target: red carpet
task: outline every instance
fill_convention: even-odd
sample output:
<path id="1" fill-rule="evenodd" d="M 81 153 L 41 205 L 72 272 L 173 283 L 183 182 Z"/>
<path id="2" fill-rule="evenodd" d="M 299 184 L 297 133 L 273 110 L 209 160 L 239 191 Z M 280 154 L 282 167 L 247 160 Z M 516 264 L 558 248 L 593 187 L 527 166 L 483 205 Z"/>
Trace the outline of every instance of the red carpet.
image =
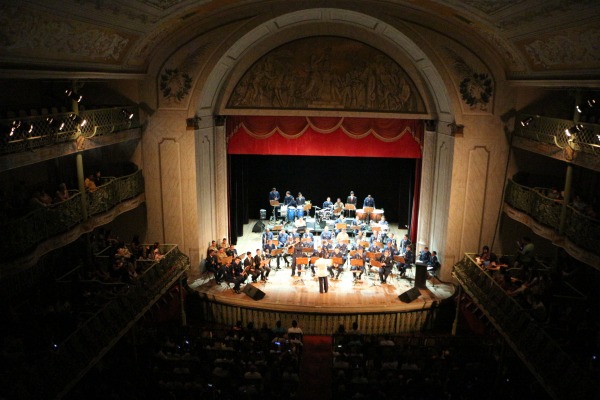
<path id="1" fill-rule="evenodd" d="M 298 400 L 327 400 L 331 399 L 332 347 L 332 340 L 331 336 L 304 336 L 303 344 L 304 343 L 302 360 L 300 366 L 300 380 L 301 384 L 298 393 Z"/>

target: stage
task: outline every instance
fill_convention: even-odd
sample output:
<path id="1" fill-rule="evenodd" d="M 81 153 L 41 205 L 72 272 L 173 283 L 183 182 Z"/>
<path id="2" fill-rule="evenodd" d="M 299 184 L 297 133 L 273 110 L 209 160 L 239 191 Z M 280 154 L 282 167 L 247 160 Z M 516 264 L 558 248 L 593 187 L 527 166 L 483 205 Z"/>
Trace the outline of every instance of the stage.
<path id="1" fill-rule="evenodd" d="M 377 273 L 363 274 L 362 280 L 355 283 L 348 267 L 342 274 L 339 280 L 329 279 L 329 293 L 320 293 L 317 277 L 312 277 L 310 270 L 303 272 L 301 277 L 291 277 L 291 268 L 286 268 L 285 263 L 281 261 L 281 269 L 277 270 L 275 260 L 272 260 L 272 269 L 267 282 L 247 283 L 257 289 L 249 292 L 265 293 L 259 301 L 245 293 L 237 294 L 224 283 L 217 285 L 210 274 L 201 274 L 188 280 L 190 287 L 197 291 L 205 302 L 205 312 L 216 322 L 231 324 L 238 320 L 247 321 L 252 320 L 255 324 L 265 322 L 271 327 L 278 318 L 284 322 L 299 318 L 305 332 L 311 334 L 332 334 L 341 322 L 348 327 L 356 320 L 360 321 L 365 333 L 397 333 L 419 331 L 434 318 L 435 311 L 440 304 L 454 295 L 455 289 L 454 285 L 440 282 L 436 279 L 428 279 L 424 287 L 411 292 L 410 302 L 400 300 L 399 296 L 414 287 L 414 269 L 408 274 L 408 278 L 400 278 L 396 270 L 387 280 L 387 284 L 381 284 Z M 254 251 L 261 246 L 261 233 L 251 231 L 257 221 L 252 221 L 244 227 L 244 235 L 238 239 L 237 249 L 239 254 L 248 251 Z M 405 232 L 390 227 L 390 231 L 402 236 Z"/>

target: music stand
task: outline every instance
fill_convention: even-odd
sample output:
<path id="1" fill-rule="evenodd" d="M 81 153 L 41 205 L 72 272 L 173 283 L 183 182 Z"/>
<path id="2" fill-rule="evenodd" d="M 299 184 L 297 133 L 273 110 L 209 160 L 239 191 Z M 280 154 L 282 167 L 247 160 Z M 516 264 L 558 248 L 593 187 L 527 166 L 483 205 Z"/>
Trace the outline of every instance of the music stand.
<path id="1" fill-rule="evenodd" d="M 377 234 L 376 233 L 381 231 L 381 227 L 379 226 L 371 226 L 371 230 L 373 235 Z"/>
<path id="2" fill-rule="evenodd" d="M 273 259 L 275 257 L 280 257 L 282 254 L 282 250 L 281 248 L 277 248 L 273 250 L 272 249 L 271 255 L 271 259 Z M 270 265 L 270 260 L 269 262 L 269 267 Z"/>
<path id="3" fill-rule="evenodd" d="M 335 229 L 340 231 L 348 229 L 347 228 L 347 224 L 345 223 L 338 223 L 335 225 Z"/>
<path id="4" fill-rule="evenodd" d="M 398 266 L 400 264 L 404 264 L 405 262 L 405 260 L 403 256 L 400 256 L 396 255 L 392 257 L 397 264 L 397 268 L 400 272 L 400 270 Z M 400 279 L 400 275 L 399 276 L 398 274 L 397 279 Z"/>
<path id="5" fill-rule="evenodd" d="M 307 217 L 310 217 L 310 212 L 309 212 L 312 207 L 312 204 L 310 203 L 305 203 L 303 207 L 305 213 Z"/>
<path id="6" fill-rule="evenodd" d="M 296 257 L 295 263 L 296 261 L 296 267 L 299 273 L 300 273 L 299 278 L 300 278 L 299 281 L 303 283 L 301 284 L 305 284 L 305 283 L 302 277 L 302 273 L 306 271 L 306 268 L 308 268 L 308 257 Z M 299 268 L 298 270 L 298 265 L 305 265 L 305 268 L 300 270 Z"/>
<path id="7" fill-rule="evenodd" d="M 363 247 L 365 249 L 369 247 L 369 242 L 367 241 L 363 241 L 359 242 L 359 245 Z"/>
<path id="8" fill-rule="evenodd" d="M 283 229 L 283 225 L 276 225 L 270 230 L 273 231 L 281 231 Z"/>
<path id="9" fill-rule="evenodd" d="M 345 203 L 344 210 L 348 211 L 346 215 L 349 217 L 354 217 L 355 215 L 356 205 L 354 204 L 348 204 L 350 203 L 346 204 Z"/>
<path id="10" fill-rule="evenodd" d="M 273 215 L 271 219 L 271 221 L 277 221 L 276 210 L 277 206 L 278 208 L 280 204 L 278 200 L 270 200 L 270 204 L 273 208 Z"/>
<path id="11" fill-rule="evenodd" d="M 367 217 L 367 223 L 370 223 L 370 214 L 376 209 L 373 207 L 363 207 L 363 210 Z"/>
<path id="12" fill-rule="evenodd" d="M 376 260 L 369 260 L 370 264 L 369 271 L 371 267 L 375 267 L 378 269 L 381 267 L 382 263 Z M 371 286 L 377 286 L 375 279 L 375 278 L 376 277 L 372 278 Z M 375 254 L 377 254 L 376 252 Z"/>

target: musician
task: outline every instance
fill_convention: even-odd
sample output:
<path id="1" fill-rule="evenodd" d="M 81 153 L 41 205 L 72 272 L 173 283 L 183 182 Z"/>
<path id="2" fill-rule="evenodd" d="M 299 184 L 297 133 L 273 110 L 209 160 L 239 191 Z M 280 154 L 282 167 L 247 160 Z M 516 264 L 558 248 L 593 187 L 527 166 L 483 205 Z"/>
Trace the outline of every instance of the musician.
<path id="1" fill-rule="evenodd" d="M 248 274 L 244 274 L 244 269 L 241 263 L 241 260 L 239 256 L 236 256 L 233 262 L 228 269 L 229 278 L 228 282 L 230 282 L 234 284 L 233 291 L 239 295 L 241 293 L 240 288 L 241 283 L 245 282 Z"/>
<path id="2" fill-rule="evenodd" d="M 273 240 L 274 239 L 274 235 L 273 234 L 270 230 L 269 228 L 266 228 L 264 233 L 262 235 L 262 241 L 263 249 L 264 249 L 268 242 Z"/>
<path id="3" fill-rule="evenodd" d="M 216 240 L 212 240 L 208 248 L 207 249 L 207 258 L 210 254 L 211 250 L 214 250 L 215 254 L 218 250 L 218 246 L 217 248 Z"/>
<path id="4" fill-rule="evenodd" d="M 363 204 L 363 208 L 367 207 L 371 207 L 375 208 L 375 201 L 373 197 L 370 194 L 364 199 Z"/>
<path id="5" fill-rule="evenodd" d="M 280 197 L 280 195 L 278 191 L 277 191 L 275 187 L 273 187 L 271 191 L 270 193 L 269 191 L 269 201 L 273 200 L 278 201 L 279 201 Z"/>
<path id="6" fill-rule="evenodd" d="M 314 249 L 313 253 L 310 256 L 312 260 L 312 257 L 316 257 L 320 258 L 322 254 L 322 246 L 318 246 L 318 247 Z M 312 277 L 315 277 L 316 272 L 315 270 L 315 266 L 310 260 L 309 262 L 309 268 L 310 268 L 312 273 Z"/>
<path id="7" fill-rule="evenodd" d="M 342 259 L 342 263 L 336 263 L 335 260 L 329 268 L 328 267 L 330 274 L 331 278 L 338 280 L 340 275 L 343 271 L 346 260 L 346 256 L 341 252 L 340 248 L 336 246 L 330 258 L 340 258 Z M 334 278 L 334 274 L 333 270 L 336 269 L 337 273 Z"/>
<path id="8" fill-rule="evenodd" d="M 412 244 L 408 236 L 408 234 L 405 234 L 403 238 L 400 242 L 400 245 L 399 250 L 401 254 L 402 255 L 406 253 L 407 249 L 407 247 L 411 245 Z"/>
<path id="9" fill-rule="evenodd" d="M 294 277 L 296 272 L 296 266 L 298 271 L 298 275 L 300 278 L 302 268 L 302 264 L 297 264 L 296 259 L 299 257 L 303 257 L 302 246 L 303 245 L 299 242 L 294 245 L 293 249 L 292 264 L 292 270 L 291 277 Z"/>
<path id="10" fill-rule="evenodd" d="M 349 237 L 346 231 L 347 230 L 342 230 L 337 234 L 336 239 L 336 240 L 338 244 L 345 243 L 349 243 Z"/>
<path id="11" fill-rule="evenodd" d="M 419 262 L 422 264 L 430 264 L 432 255 L 427 246 L 420 252 L 419 257 Z"/>
<path id="12" fill-rule="evenodd" d="M 265 254 L 269 261 L 268 263 L 270 267 L 270 265 L 271 261 L 273 257 L 272 253 L 276 248 L 272 240 L 268 240 L 267 244 L 264 246 L 264 250 Z M 278 265 L 276 269 L 280 269 Z"/>
<path id="13" fill-rule="evenodd" d="M 347 197 L 346 204 L 351 204 L 355 206 L 356 208 L 357 202 L 357 197 L 355 196 L 353 191 L 351 191 L 349 196 Z M 350 210 L 348 214 L 349 217 L 354 217 L 355 213 L 355 210 Z"/>
<path id="14" fill-rule="evenodd" d="M 356 216 L 353 222 L 354 229 L 353 230 L 354 234 L 356 235 L 360 232 L 368 229 L 368 225 L 361 220 L 360 219 L 358 216 Z"/>
<path id="15" fill-rule="evenodd" d="M 243 265 L 247 275 L 252 277 L 252 282 L 256 282 L 260 274 L 259 270 L 255 269 L 254 264 L 254 260 L 252 256 L 250 251 L 248 251 L 244 260 Z"/>
<path id="16" fill-rule="evenodd" d="M 338 230 L 337 228 L 337 224 L 344 223 L 345 223 L 345 219 L 340 215 L 339 214 L 337 218 L 334 222 L 334 227 L 336 227 L 334 230 L 336 235 L 338 235 L 340 232 L 339 228 Z"/>
<path id="17" fill-rule="evenodd" d="M 304 207 L 306 200 L 304 196 L 303 196 L 301 192 L 300 193 L 299 191 L 298 196 L 296 199 L 296 206 L 299 207 Z"/>
<path id="18" fill-rule="evenodd" d="M 413 252 L 411 249 L 411 245 L 407 245 L 406 250 L 404 254 L 404 258 L 405 262 L 402 264 L 398 264 L 398 268 L 400 271 L 401 277 L 404 277 L 407 268 L 410 268 L 413 263 L 414 265 L 415 259 L 415 257 Z"/>
<path id="19" fill-rule="evenodd" d="M 381 265 L 378 272 L 379 272 L 380 282 L 385 285 L 387 278 L 391 272 L 394 265 L 394 261 L 392 256 L 389 251 L 386 249 L 380 259 Z"/>
<path id="20" fill-rule="evenodd" d="M 328 226 L 325 226 L 325 227 L 320 236 L 321 236 L 321 240 L 331 240 L 332 238 L 332 232 L 330 231 Z"/>
<path id="21" fill-rule="evenodd" d="M 260 249 L 256 249 L 256 254 L 253 261 L 254 263 L 254 269 L 258 271 L 261 277 L 261 281 L 267 281 L 269 275 L 271 271 L 271 268 L 267 265 L 267 261 L 263 254 L 262 254 Z"/>
<path id="22" fill-rule="evenodd" d="M 205 266 L 206 270 L 212 272 L 215 278 L 216 283 L 219 284 L 222 278 L 222 272 L 218 263 L 218 260 L 216 256 L 216 251 L 214 250 L 210 250 L 209 254 L 205 262 Z"/>
<path id="23" fill-rule="evenodd" d="M 220 247 L 216 255 L 217 257 L 217 261 L 219 265 L 223 265 L 224 264 L 224 260 L 228 257 L 227 253 L 225 251 L 225 247 Z"/>
<path id="24" fill-rule="evenodd" d="M 233 258 L 238 256 L 237 251 L 234 244 L 230 244 L 229 248 L 226 251 L 227 256 Z"/>
<path id="25" fill-rule="evenodd" d="M 335 204 L 333 206 L 334 210 L 339 208 L 343 210 L 344 208 L 344 204 L 341 200 L 341 198 L 337 198 L 337 200 Z"/>
<path id="26" fill-rule="evenodd" d="M 333 209 L 333 207 L 334 207 L 330 197 L 327 197 L 326 201 L 323 204 L 322 209 Z"/>
<path id="27" fill-rule="evenodd" d="M 333 245 L 331 240 L 322 240 L 322 247 L 323 251 L 331 252 L 333 249 Z"/>
<path id="28" fill-rule="evenodd" d="M 384 251 L 389 251 L 389 252 L 391 256 L 395 256 L 400 255 L 399 251 L 393 247 L 393 246 L 391 241 L 387 241 L 384 248 Z"/>
<path id="29" fill-rule="evenodd" d="M 286 194 L 284 198 L 284 205 L 289 207 L 290 206 L 296 206 L 296 202 L 290 191 L 286 191 Z"/>
<path id="30" fill-rule="evenodd" d="M 363 246 L 360 243 L 364 241 L 365 241 L 364 235 L 362 231 L 358 231 L 356 235 L 354 237 L 354 249 L 359 250 L 357 249 L 362 249 L 364 250 Z"/>
<path id="31" fill-rule="evenodd" d="M 370 246 L 368 247 L 367 251 L 370 252 L 377 253 L 382 251 L 382 249 L 378 246 L 377 242 L 372 242 Z"/>
<path id="32" fill-rule="evenodd" d="M 279 233 L 278 238 L 279 248 L 287 249 L 287 243 L 289 236 L 283 228 Z M 280 262 L 281 258 L 283 258 L 287 267 L 289 267 L 289 259 L 290 255 L 285 251 L 277 258 L 277 268 L 280 268 Z"/>
<path id="33" fill-rule="evenodd" d="M 352 257 L 352 259 L 360 259 L 364 262 L 362 266 L 356 266 L 352 265 L 350 269 L 352 272 L 353 276 L 353 280 L 361 280 L 365 269 L 364 265 L 366 260 L 366 255 L 363 250 L 361 246 Z M 357 279 L 357 273 L 359 274 Z"/>
<path id="34" fill-rule="evenodd" d="M 386 242 L 386 244 L 391 244 L 391 248 L 392 247 L 397 250 L 398 250 L 397 244 L 397 240 L 395 238 L 395 234 L 393 233 L 389 233 L 391 234 L 387 235 Z M 400 254 L 399 252 L 398 254 Z"/>
<path id="35" fill-rule="evenodd" d="M 349 249 L 349 245 L 346 241 L 342 241 L 338 243 L 338 246 L 341 252 L 345 255 L 348 253 Z"/>
<path id="36" fill-rule="evenodd" d="M 311 228 L 306 228 L 305 232 L 303 233 L 301 238 L 303 239 L 310 238 L 313 243 L 314 241 L 314 235 L 311 231 Z"/>

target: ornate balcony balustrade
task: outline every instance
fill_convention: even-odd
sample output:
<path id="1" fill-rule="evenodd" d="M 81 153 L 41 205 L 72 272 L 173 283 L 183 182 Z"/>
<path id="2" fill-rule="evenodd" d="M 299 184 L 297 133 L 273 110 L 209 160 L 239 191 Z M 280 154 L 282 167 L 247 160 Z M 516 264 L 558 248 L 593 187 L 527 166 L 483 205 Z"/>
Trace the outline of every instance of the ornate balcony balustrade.
<path id="1" fill-rule="evenodd" d="M 2 222 L 0 226 L 0 249 L 6 257 L 13 259 L 26 253 L 45 240 L 70 231 L 84 222 L 84 211 L 80 193 L 76 193 L 66 201 L 47 207 L 37 209 L 19 218 Z M 97 191 L 92 193 L 86 193 L 87 203 L 87 213 L 89 217 L 109 211 L 119 204 L 144 193 L 144 183 L 142 171 L 138 170 L 132 174 L 122 177 L 105 179 L 105 183 L 99 186 Z"/>
<path id="2" fill-rule="evenodd" d="M 507 342 L 547 390 L 554 399 L 565 399 L 574 397 L 595 398 L 600 394 L 597 387 L 593 384 L 587 372 L 574 362 L 562 349 L 513 298 L 508 296 L 495 280 L 474 261 L 475 254 L 465 254 L 463 260 L 456 264 L 453 269 L 453 275 L 460 283 L 463 288 L 473 299 L 495 327 L 504 337 Z"/>
<path id="3" fill-rule="evenodd" d="M 526 214 L 532 218 L 537 222 L 558 232 L 559 227 L 561 210 L 563 206 L 562 201 L 547 197 L 548 189 L 542 188 L 531 188 L 517 183 L 510 179 L 506 186 L 505 202 L 513 208 Z M 567 215 L 565 235 L 571 242 L 580 247 L 595 254 L 600 255 L 600 220 L 592 218 L 582 213 L 569 205 L 567 205 Z"/>
<path id="4" fill-rule="evenodd" d="M 56 113 L 48 115 L 12 118 L 0 121 L 2 128 L 0 140 L 0 155 L 16 153 L 67 142 L 75 141 L 80 136 L 87 138 L 94 136 L 100 136 L 140 127 L 139 110 L 137 106 L 127 106 L 93 110 L 80 111 L 77 118 L 72 112 Z M 83 119 L 86 123 L 82 124 Z"/>
<path id="5" fill-rule="evenodd" d="M 76 331 L 45 354 L 39 356 L 31 372 L 36 377 L 35 384 L 27 385 L 27 394 L 24 398 L 50 398 L 61 397 L 70 390 L 85 373 L 97 363 L 135 324 L 183 275 L 190 267 L 189 257 L 179 250 L 176 245 L 162 245 L 161 250 L 166 252 L 161 261 L 148 261 L 142 272 L 134 283 L 120 285 L 114 299 L 105 304 L 85 321 L 80 324 Z M 61 278 L 66 285 L 70 282 L 69 274 Z M 29 379 L 29 374 L 18 378 Z M 79 285 L 85 285 L 87 281 L 80 281 Z"/>

